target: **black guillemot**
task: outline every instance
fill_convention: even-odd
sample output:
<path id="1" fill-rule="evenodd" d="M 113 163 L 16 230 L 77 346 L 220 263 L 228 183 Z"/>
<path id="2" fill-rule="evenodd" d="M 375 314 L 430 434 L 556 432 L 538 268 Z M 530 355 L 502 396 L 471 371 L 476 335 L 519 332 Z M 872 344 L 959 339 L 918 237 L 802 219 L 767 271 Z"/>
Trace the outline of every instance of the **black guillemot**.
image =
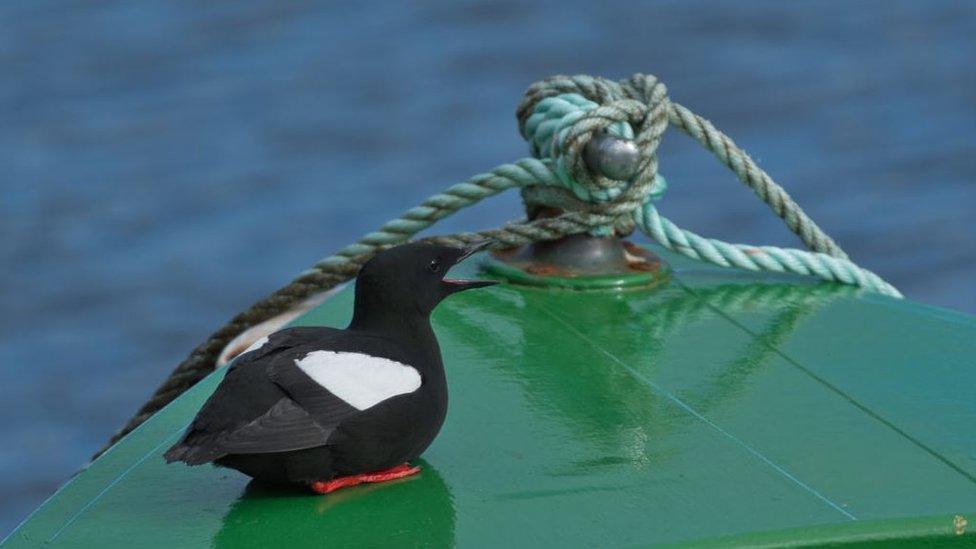
<path id="1" fill-rule="evenodd" d="M 487 247 L 488 241 L 462 248 L 413 243 L 385 250 L 366 263 L 357 276 L 353 317 L 347 328 L 299 327 L 284 329 L 258 341 L 236 358 L 212 396 L 207 400 L 178 443 L 163 454 L 167 462 L 181 461 L 192 466 L 207 463 L 233 468 L 261 481 L 307 485 L 320 494 L 364 482 L 378 482 L 408 476 L 420 470 L 408 464 L 427 449 L 441 428 L 447 411 L 447 386 L 439 347 L 428 318 L 441 299 L 460 291 L 495 284 L 490 281 L 460 281 L 443 278 L 452 265 Z"/>

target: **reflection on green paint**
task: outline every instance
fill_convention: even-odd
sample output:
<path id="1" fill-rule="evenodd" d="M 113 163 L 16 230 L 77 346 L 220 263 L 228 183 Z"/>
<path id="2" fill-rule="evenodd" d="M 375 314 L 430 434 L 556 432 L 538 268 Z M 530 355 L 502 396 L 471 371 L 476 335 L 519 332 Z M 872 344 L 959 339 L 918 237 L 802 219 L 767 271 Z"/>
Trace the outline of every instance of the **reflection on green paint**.
<path id="1" fill-rule="evenodd" d="M 450 491 L 435 469 L 421 460 L 422 472 L 417 476 L 382 485 L 369 485 L 337 492 L 327 497 L 320 497 L 304 491 L 262 486 L 254 482 L 249 483 L 237 501 L 232 504 L 213 540 L 214 548 L 305 546 L 340 547 L 420 547 L 454 547 L 454 511 Z"/>
<path id="2" fill-rule="evenodd" d="M 326 497 L 259 487 L 233 471 L 165 465 L 159 455 L 215 387 L 221 373 L 209 377 L 141 427 L 64 488 L 8 539 L 8 547 L 28 547 L 49 541 L 71 546 L 237 546 L 617 547 L 669 543 L 746 546 L 783 543 L 888 545 L 894 537 L 907 544 L 963 544 L 976 529 L 976 422 L 976 385 L 976 321 L 963 315 L 864 294 L 843 286 L 709 268 L 667 256 L 675 275 L 661 287 L 595 292 L 503 285 L 451 297 L 432 315 L 447 366 L 451 403 L 444 430 L 424 456 L 420 476 L 383 485 L 354 487 Z M 352 293 L 349 288 L 298 321 L 303 324 L 343 326 L 349 317 Z"/>

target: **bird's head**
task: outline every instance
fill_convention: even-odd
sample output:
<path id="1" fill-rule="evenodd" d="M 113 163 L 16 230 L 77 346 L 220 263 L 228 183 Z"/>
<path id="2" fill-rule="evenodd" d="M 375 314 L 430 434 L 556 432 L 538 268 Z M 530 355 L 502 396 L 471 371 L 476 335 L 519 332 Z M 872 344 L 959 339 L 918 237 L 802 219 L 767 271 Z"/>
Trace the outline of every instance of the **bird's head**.
<path id="1" fill-rule="evenodd" d="M 356 313 L 378 314 L 423 315 L 429 314 L 441 300 L 452 294 L 465 290 L 493 285 L 496 281 L 450 279 L 445 276 L 453 266 L 477 252 L 486 249 L 491 241 L 484 241 L 461 248 L 422 243 L 409 243 L 385 250 L 368 261 L 361 269 L 356 281 Z"/>

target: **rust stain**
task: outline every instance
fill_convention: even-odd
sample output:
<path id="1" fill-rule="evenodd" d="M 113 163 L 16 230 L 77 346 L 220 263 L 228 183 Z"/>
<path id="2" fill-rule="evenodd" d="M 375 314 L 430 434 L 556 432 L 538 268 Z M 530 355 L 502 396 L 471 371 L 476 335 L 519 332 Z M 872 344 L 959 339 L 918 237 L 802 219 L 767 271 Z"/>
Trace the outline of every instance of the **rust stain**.
<path id="1" fill-rule="evenodd" d="M 633 254 L 640 254 L 644 252 L 644 250 L 632 242 L 625 240 L 621 242 L 625 250 Z"/>
<path id="2" fill-rule="evenodd" d="M 632 270 L 644 272 L 649 272 L 656 271 L 659 265 L 646 262 L 633 262 L 628 264 L 629 268 Z"/>
<path id="3" fill-rule="evenodd" d="M 566 270 L 551 264 L 531 264 L 524 267 L 524 270 L 530 274 L 541 276 L 556 276 L 569 277 L 574 276 L 574 274 Z"/>
<path id="4" fill-rule="evenodd" d="M 662 267 L 662 261 L 651 252 L 629 241 L 623 240 L 622 242 L 624 263 L 618 272 L 609 273 L 599 272 L 591 272 L 582 267 L 573 267 L 556 263 L 549 263 L 527 257 L 522 257 L 523 247 L 513 247 L 493 250 L 489 253 L 493 258 L 530 275 L 542 277 L 574 278 L 595 275 L 650 273 L 659 271 Z"/>
<path id="5" fill-rule="evenodd" d="M 652 253 L 645 249 L 640 247 L 632 242 L 624 240 L 622 244 L 625 251 L 625 258 L 628 264 L 628 269 L 632 271 L 643 272 L 653 272 L 659 270 L 661 266 L 660 259 Z"/>

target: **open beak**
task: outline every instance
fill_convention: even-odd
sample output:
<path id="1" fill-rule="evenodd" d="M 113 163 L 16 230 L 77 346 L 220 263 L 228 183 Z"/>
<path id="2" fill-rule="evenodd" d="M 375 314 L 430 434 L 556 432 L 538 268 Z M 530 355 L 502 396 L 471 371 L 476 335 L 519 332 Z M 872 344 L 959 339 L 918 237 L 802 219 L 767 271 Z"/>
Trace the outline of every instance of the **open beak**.
<path id="1" fill-rule="evenodd" d="M 449 294 L 471 289 L 489 286 L 497 284 L 497 281 L 481 280 L 461 280 L 445 278 L 442 281 L 442 285 Z M 492 240 L 483 240 L 467 246 L 461 249 L 461 253 L 455 261 L 455 264 L 459 263 L 471 256 L 490 247 L 493 242 Z"/>

